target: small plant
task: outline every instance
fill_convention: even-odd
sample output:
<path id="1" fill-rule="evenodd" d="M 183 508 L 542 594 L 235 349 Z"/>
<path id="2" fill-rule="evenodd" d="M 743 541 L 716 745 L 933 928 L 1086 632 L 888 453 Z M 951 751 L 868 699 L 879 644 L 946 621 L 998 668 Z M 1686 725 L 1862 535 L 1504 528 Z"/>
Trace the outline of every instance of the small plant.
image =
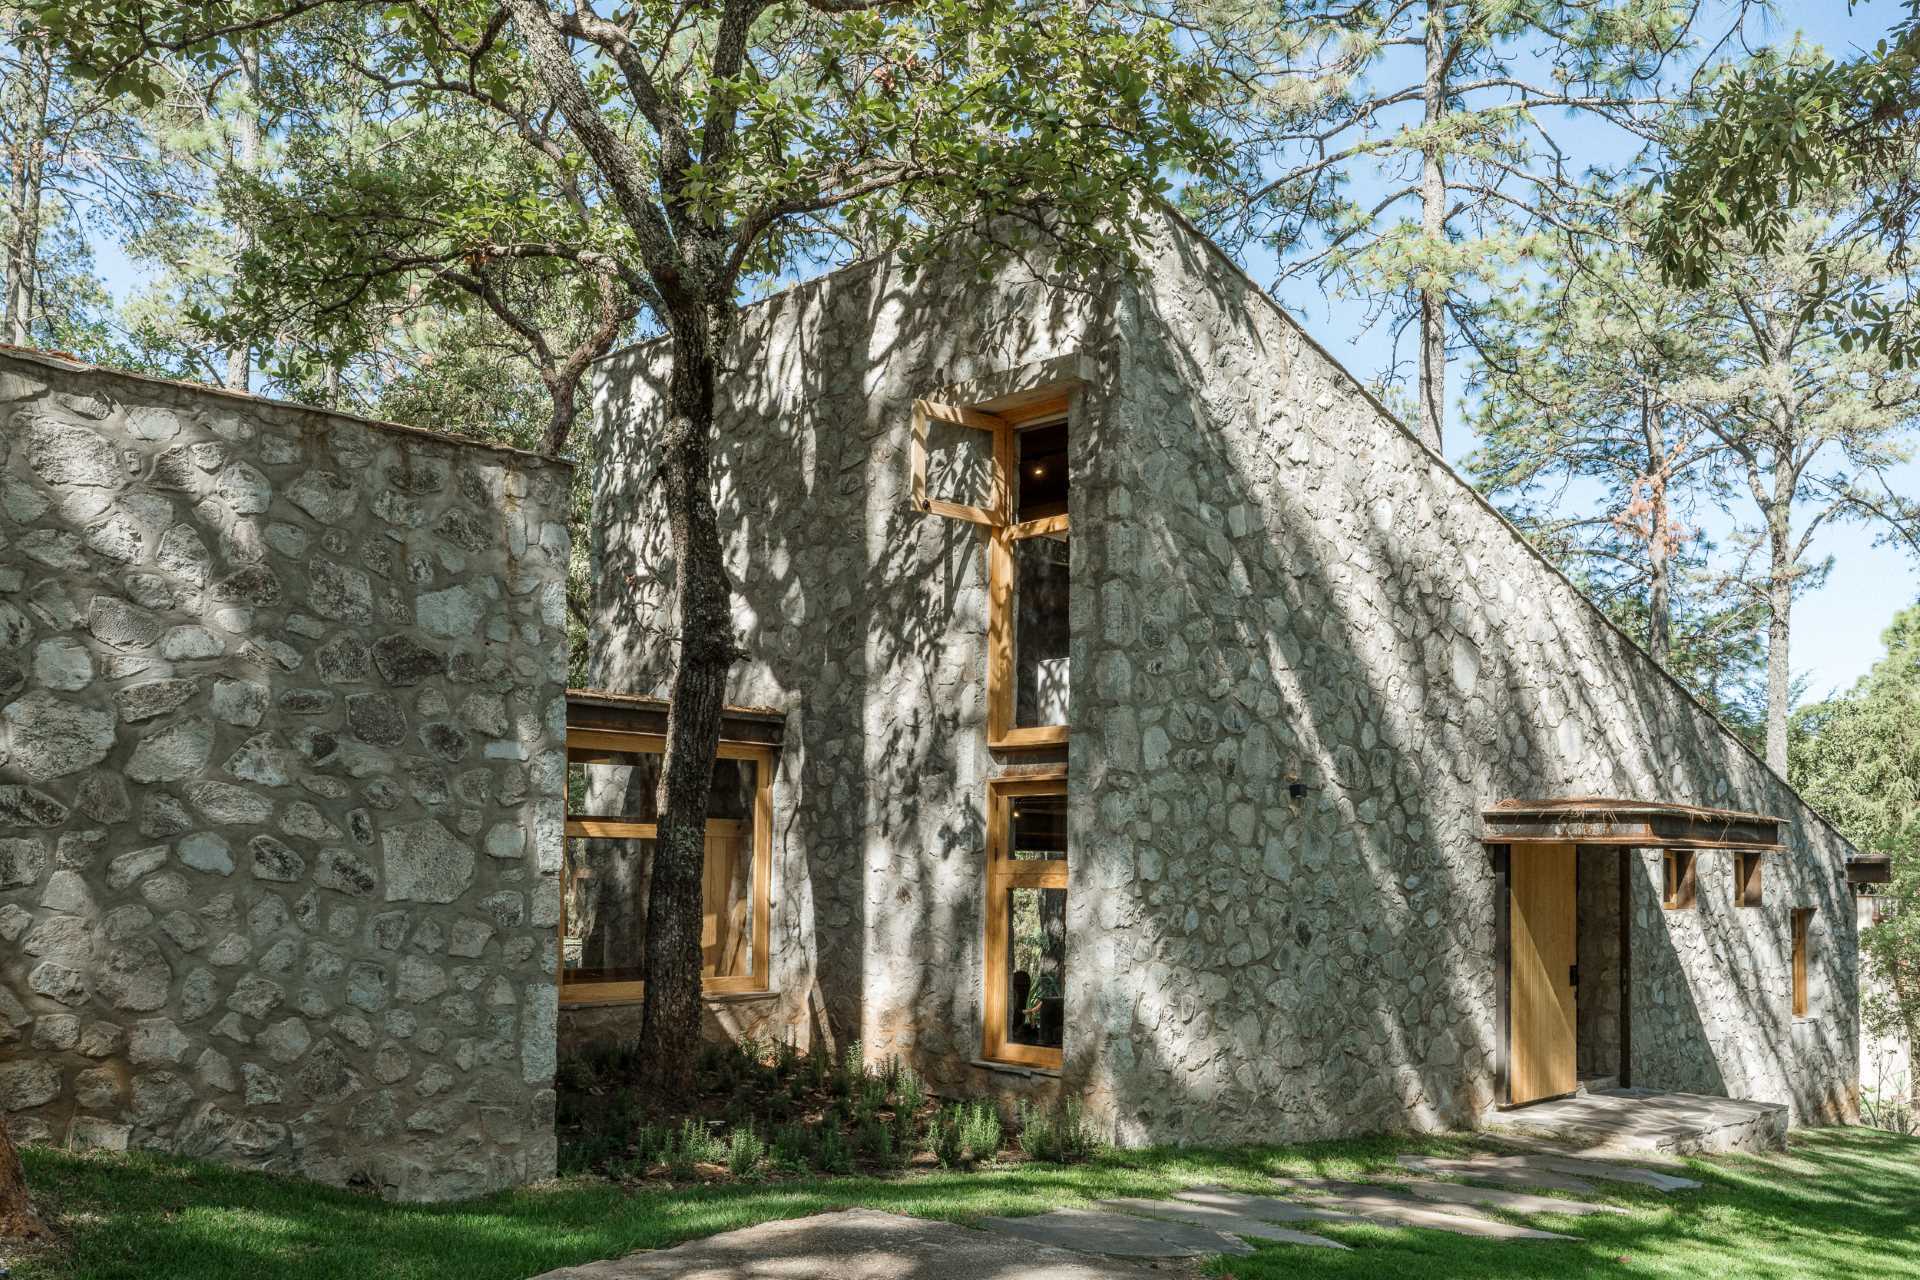
<path id="1" fill-rule="evenodd" d="M 853 1165 L 853 1154 L 841 1128 L 835 1125 L 823 1130 L 815 1155 L 816 1167 L 823 1172 L 839 1174 L 851 1173 Z"/>
<path id="2" fill-rule="evenodd" d="M 732 1129 L 727 1154 L 727 1166 L 730 1173 L 737 1178 L 744 1178 L 755 1172 L 766 1153 L 766 1146 L 750 1124 Z"/>
<path id="3" fill-rule="evenodd" d="M 910 1115 L 917 1113 L 925 1101 L 924 1086 L 912 1068 L 903 1064 L 898 1070 L 896 1078 L 891 1086 L 897 1110 Z"/>
<path id="4" fill-rule="evenodd" d="M 1105 1144 L 1094 1131 L 1077 1099 L 1068 1099 L 1058 1107 L 1048 1110 L 1022 1102 L 1019 1107 L 1020 1141 L 1022 1150 L 1032 1159 L 1053 1163 L 1073 1163 L 1083 1161 L 1098 1153 Z"/>
<path id="5" fill-rule="evenodd" d="M 854 1097 L 859 1086 L 867 1077 L 861 1042 L 855 1040 L 847 1048 L 834 1076 L 833 1091 L 839 1096 Z"/>
<path id="6" fill-rule="evenodd" d="M 1002 1126 L 997 1110 L 991 1102 L 979 1101 L 968 1108 L 963 1124 L 963 1140 L 969 1160 L 977 1163 L 990 1160 L 999 1152 L 1002 1136 Z"/>
<path id="7" fill-rule="evenodd" d="M 869 1115 L 856 1129 L 856 1143 L 862 1154 L 879 1165 L 888 1166 L 894 1164 L 895 1146 L 890 1128 L 875 1115 Z"/>
<path id="8" fill-rule="evenodd" d="M 962 1167 L 966 1160 L 965 1127 L 966 1108 L 960 1104 L 950 1104 L 936 1113 L 930 1125 L 930 1138 L 933 1152 L 941 1167 L 950 1169 Z"/>
<path id="9" fill-rule="evenodd" d="M 864 1111 L 870 1114 L 886 1106 L 890 1091 L 884 1079 L 877 1076 L 862 1076 L 858 1083 L 858 1100 Z"/>
<path id="10" fill-rule="evenodd" d="M 814 1158 L 814 1143 L 811 1131 L 803 1124 L 783 1124 L 774 1129 L 768 1156 L 769 1162 L 775 1167 L 787 1172 L 803 1172 Z"/>

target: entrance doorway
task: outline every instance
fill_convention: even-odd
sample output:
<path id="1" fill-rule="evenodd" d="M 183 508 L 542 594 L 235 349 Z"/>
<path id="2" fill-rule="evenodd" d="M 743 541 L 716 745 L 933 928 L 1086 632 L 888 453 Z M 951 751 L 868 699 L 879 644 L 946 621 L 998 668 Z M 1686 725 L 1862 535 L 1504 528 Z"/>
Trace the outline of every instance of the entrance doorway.
<path id="1" fill-rule="evenodd" d="M 1579 1081 L 1576 995 L 1578 948 L 1576 896 L 1577 862 L 1574 844 L 1527 845 L 1513 850 L 1509 872 L 1509 994 L 1510 1106 L 1573 1093 Z"/>

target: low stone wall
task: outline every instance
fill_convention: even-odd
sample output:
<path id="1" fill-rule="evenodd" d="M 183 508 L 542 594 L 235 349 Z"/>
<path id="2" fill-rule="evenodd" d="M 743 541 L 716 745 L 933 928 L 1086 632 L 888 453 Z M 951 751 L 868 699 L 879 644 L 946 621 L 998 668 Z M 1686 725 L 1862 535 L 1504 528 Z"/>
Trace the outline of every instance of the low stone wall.
<path id="1" fill-rule="evenodd" d="M 552 1174 L 556 954 L 565 706 L 566 463 L 428 433 L 0 351 L 0 953 L 0 1107 L 16 1140 L 181 1151 L 419 1199 L 470 1194 Z"/>

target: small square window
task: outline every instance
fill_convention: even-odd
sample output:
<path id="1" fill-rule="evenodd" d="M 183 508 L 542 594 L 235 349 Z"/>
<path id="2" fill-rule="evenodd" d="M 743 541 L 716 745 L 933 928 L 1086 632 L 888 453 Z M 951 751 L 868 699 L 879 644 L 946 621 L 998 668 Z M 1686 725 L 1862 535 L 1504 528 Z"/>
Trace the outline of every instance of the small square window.
<path id="1" fill-rule="evenodd" d="M 1736 875 L 1735 889 L 1736 903 L 1740 907 L 1757 908 L 1763 904 L 1763 866 L 1762 855 L 1754 852 L 1741 852 L 1736 855 L 1735 871 Z"/>
<path id="2" fill-rule="evenodd" d="M 1685 910 L 1695 908 L 1697 900 L 1695 877 L 1695 854 L 1693 850 L 1667 850 L 1665 856 L 1665 883 L 1663 906 L 1669 910 Z"/>

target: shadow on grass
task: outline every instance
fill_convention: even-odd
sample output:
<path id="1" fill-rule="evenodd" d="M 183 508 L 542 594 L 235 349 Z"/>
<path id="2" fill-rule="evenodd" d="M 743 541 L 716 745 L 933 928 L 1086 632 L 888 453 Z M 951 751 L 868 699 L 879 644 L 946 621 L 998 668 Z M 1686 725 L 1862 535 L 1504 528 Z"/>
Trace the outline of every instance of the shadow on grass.
<path id="1" fill-rule="evenodd" d="M 395 1205 L 314 1184 L 157 1156 L 86 1156 L 39 1150 L 25 1152 L 34 1191 L 65 1237 L 63 1249 L 19 1262 L 19 1280 L 323 1280 L 521 1280 L 549 1269 L 661 1246 L 764 1221 L 857 1206 L 965 1223 L 988 1215 L 1019 1215 L 1116 1196 L 1159 1196 L 1205 1181 L 1258 1191 L 1273 1173 L 1349 1178 L 1388 1166 L 1400 1151 L 1457 1154 L 1472 1149 L 1467 1141 L 1423 1137 L 1367 1139 L 1296 1147 L 1127 1151 L 1081 1166 L 1023 1165 L 976 1172 L 629 1189 L 597 1181 L 571 1180 L 446 1206 Z M 1271 1247 L 1215 1265 L 1220 1274 L 1249 1279 L 1283 1276 L 1556 1276 L 1646 1274 L 1689 1276 L 1920 1276 L 1920 1142 L 1855 1130 L 1796 1135 L 1796 1152 L 1786 1157 L 1696 1162 L 1703 1190 L 1666 1196 L 1627 1186 L 1604 1197 L 1631 1210 L 1626 1217 L 1533 1220 L 1582 1237 L 1572 1244 L 1502 1243 L 1383 1228 L 1328 1227 L 1353 1253 Z"/>

